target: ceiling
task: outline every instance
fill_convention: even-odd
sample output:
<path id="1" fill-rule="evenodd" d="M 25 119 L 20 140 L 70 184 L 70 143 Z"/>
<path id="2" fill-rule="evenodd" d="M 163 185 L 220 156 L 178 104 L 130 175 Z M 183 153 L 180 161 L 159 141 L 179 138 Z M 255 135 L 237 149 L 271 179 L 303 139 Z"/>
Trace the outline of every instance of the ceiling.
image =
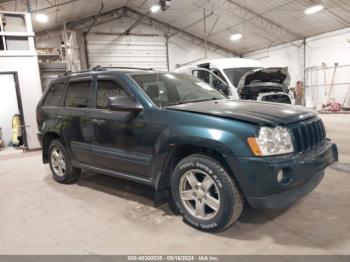
<path id="1" fill-rule="evenodd" d="M 276 45 L 343 28 L 350 27 L 350 0 L 344 0 L 213 0 L 172 0 L 172 6 L 165 11 L 152 14 L 149 16 L 193 34 L 207 40 L 238 54 L 244 54 L 251 51 Z M 33 19 L 34 31 L 41 31 L 62 23 L 71 21 L 79 18 L 97 14 L 101 6 L 101 0 L 0 0 L 0 10 L 17 11 L 28 11 L 27 1 L 29 1 L 30 11 L 36 13 L 40 12 L 45 13 L 49 16 L 49 22 L 45 24 L 40 24 Z M 159 0 L 103 0 L 103 12 L 126 6 L 141 13 L 146 13 L 152 5 L 156 4 Z M 323 4 L 326 8 L 318 13 L 311 15 L 304 15 L 304 9 L 315 4 Z M 238 32 L 243 34 L 243 38 L 235 43 L 229 39 L 231 35 Z M 206 17 L 204 31 L 204 13 Z"/>

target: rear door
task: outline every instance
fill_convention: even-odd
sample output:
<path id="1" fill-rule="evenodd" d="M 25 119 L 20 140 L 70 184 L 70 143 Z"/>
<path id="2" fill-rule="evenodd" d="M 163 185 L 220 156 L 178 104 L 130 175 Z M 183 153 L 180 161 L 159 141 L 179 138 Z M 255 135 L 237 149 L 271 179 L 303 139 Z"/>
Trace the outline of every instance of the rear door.
<path id="1" fill-rule="evenodd" d="M 63 107 L 58 110 L 58 117 L 60 120 L 60 128 L 62 131 L 64 138 L 73 157 L 72 159 L 84 164 L 92 164 L 91 144 L 93 136 L 93 131 L 91 123 L 88 120 L 88 114 L 90 110 L 91 102 L 91 97 L 93 82 L 93 77 L 85 77 L 83 78 L 74 78 L 69 80 L 67 86 Z"/>
<path id="2" fill-rule="evenodd" d="M 90 120 L 93 125 L 94 140 L 92 146 L 94 165 L 99 168 L 119 172 L 141 176 L 149 176 L 150 172 L 150 166 L 153 149 L 153 144 L 148 133 L 148 127 L 151 117 L 151 113 L 148 109 L 137 113 L 133 112 L 117 111 L 108 109 L 108 97 L 115 96 L 132 96 L 127 87 L 120 79 L 114 76 L 99 76 L 96 80 L 96 87 L 95 96 L 96 98 L 94 102 L 95 108 L 90 115 Z"/>

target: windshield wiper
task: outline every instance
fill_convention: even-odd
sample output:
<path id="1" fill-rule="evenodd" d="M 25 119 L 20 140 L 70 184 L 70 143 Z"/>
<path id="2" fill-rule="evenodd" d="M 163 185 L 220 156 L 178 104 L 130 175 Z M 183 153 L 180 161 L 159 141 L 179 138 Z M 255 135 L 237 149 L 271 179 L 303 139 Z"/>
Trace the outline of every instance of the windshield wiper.
<path id="1" fill-rule="evenodd" d="M 202 102 L 207 101 L 218 100 L 222 100 L 214 97 L 212 98 L 203 99 L 199 100 L 187 101 L 182 101 L 171 103 L 169 103 L 165 106 L 171 106 L 184 104 L 191 103 Z"/>
<path id="2" fill-rule="evenodd" d="M 209 98 L 200 100 L 188 101 L 185 102 L 187 103 L 191 103 L 202 102 L 207 101 L 218 100 L 222 100 L 214 97 L 213 98 Z"/>

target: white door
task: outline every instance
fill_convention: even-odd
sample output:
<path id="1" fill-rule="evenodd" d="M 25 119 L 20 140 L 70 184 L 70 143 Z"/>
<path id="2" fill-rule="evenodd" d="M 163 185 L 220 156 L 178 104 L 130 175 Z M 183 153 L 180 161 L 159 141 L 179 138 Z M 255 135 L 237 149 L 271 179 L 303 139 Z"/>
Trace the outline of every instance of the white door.
<path id="1" fill-rule="evenodd" d="M 11 74 L 0 74 L 0 89 L 1 93 L 0 98 L 0 125 L 2 132 L 2 139 L 7 146 L 12 139 L 12 119 L 15 114 L 19 114 L 16 90 L 14 76 Z"/>
<path id="2" fill-rule="evenodd" d="M 127 67 L 150 68 L 167 71 L 167 54 L 165 37 L 161 36 L 129 36 L 105 35 L 90 33 L 87 38 L 87 49 L 89 66 L 96 66 L 98 65 L 106 67 Z"/>

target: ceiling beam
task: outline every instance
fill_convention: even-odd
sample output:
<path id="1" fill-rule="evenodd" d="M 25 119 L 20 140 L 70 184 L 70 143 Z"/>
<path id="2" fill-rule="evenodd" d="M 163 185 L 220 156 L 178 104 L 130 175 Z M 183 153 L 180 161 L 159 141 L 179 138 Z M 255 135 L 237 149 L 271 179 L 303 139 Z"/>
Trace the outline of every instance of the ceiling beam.
<path id="1" fill-rule="evenodd" d="M 66 26 L 67 30 L 79 30 L 83 31 L 91 26 L 91 21 L 95 21 L 95 22 L 94 26 L 109 22 L 125 16 L 125 8 L 123 7 L 121 8 L 116 9 L 100 14 L 102 15 L 95 15 L 85 18 L 79 19 L 66 23 Z M 63 25 L 60 25 L 53 28 L 42 31 L 36 33 L 36 39 L 39 41 L 46 40 L 52 38 L 60 37 L 62 33 L 63 27 Z"/>
<path id="2" fill-rule="evenodd" d="M 240 56 L 230 50 L 209 41 L 205 41 L 205 39 L 194 35 L 189 33 L 184 30 L 178 28 L 165 23 L 148 16 L 144 16 L 144 14 L 138 12 L 127 7 L 123 7 L 117 9 L 106 12 L 99 15 L 96 15 L 66 23 L 67 30 L 80 30 L 84 31 L 86 29 L 91 25 L 91 21 L 95 21 L 95 26 L 101 24 L 109 22 L 117 19 L 123 17 L 128 17 L 133 19 L 136 21 L 142 18 L 140 22 L 163 32 L 166 37 L 167 37 L 175 33 L 181 38 L 194 44 L 202 47 L 225 56 Z M 52 38 L 60 37 L 63 29 L 62 25 L 53 28 L 36 33 L 36 39 L 39 41 L 46 40 Z"/>
<path id="3" fill-rule="evenodd" d="M 150 10 L 148 11 L 141 16 L 130 26 L 125 30 L 124 34 L 130 34 L 131 31 L 140 23 L 141 23 L 142 19 L 143 19 L 148 16 L 151 12 Z"/>
<path id="4" fill-rule="evenodd" d="M 324 4 L 326 5 L 324 9 L 330 14 L 335 17 L 339 20 L 343 22 L 346 26 L 349 26 L 350 24 L 350 20 L 349 20 L 342 16 L 338 14 L 333 10 L 331 10 L 331 9 L 327 7 L 327 3 L 325 2 Z M 315 0 L 310 0 L 312 3 L 316 5 L 320 3 L 319 2 Z"/>
<path id="5" fill-rule="evenodd" d="M 63 6 L 69 4 L 71 4 L 80 0 L 68 0 L 64 2 L 60 2 L 56 4 L 52 4 L 49 2 L 47 3 L 51 4 L 49 6 L 38 9 L 33 9 L 32 8 L 31 13 L 40 12 L 38 11 L 43 11 L 57 7 Z"/>
<path id="6" fill-rule="evenodd" d="M 42 8 L 38 9 L 36 9 L 37 4 L 34 3 L 29 0 L 20 0 L 22 1 L 16 0 L 18 1 L 10 0 L 0 0 L 0 4 L 8 2 L 14 2 L 12 10 L 6 10 L 9 11 L 17 11 L 16 8 L 17 10 L 16 6 L 19 5 L 21 10 L 24 10 L 28 12 L 33 13 L 41 11 L 43 11 L 57 7 L 58 7 L 69 4 L 79 1 L 80 0 L 71 0 L 61 1 L 53 3 L 50 1 L 46 0 L 46 6 Z"/>
<path id="7" fill-rule="evenodd" d="M 150 26 L 163 32 L 168 36 L 170 36 L 175 33 L 181 38 L 194 44 L 202 47 L 217 53 L 219 53 L 225 56 L 240 56 L 232 51 L 224 47 L 218 45 L 210 41 L 207 41 L 203 38 L 192 34 L 185 31 L 181 29 L 160 21 L 151 17 L 145 17 L 142 21 L 142 23 Z M 126 16 L 132 18 L 136 20 L 140 18 L 143 14 L 131 9 L 126 6 Z"/>
<path id="8" fill-rule="evenodd" d="M 210 5 L 231 15 L 242 20 L 247 23 L 257 28 L 261 31 L 268 33 L 279 41 L 281 42 L 288 43 L 292 41 L 292 40 L 303 39 L 304 36 L 291 31 L 267 19 L 260 14 L 256 13 L 253 11 L 239 4 L 232 0 L 211 0 Z M 210 35 L 212 36 L 235 27 L 237 25 L 233 25 L 223 30 L 221 30 Z"/>
<path id="9" fill-rule="evenodd" d="M 211 12 L 210 13 L 206 15 L 206 14 L 201 18 L 187 25 L 180 30 L 185 30 L 197 24 L 202 21 L 206 22 L 205 21 L 206 19 L 214 14 L 215 13 Z M 180 31 L 176 32 L 168 36 L 169 38 L 172 37 L 178 33 Z"/>

